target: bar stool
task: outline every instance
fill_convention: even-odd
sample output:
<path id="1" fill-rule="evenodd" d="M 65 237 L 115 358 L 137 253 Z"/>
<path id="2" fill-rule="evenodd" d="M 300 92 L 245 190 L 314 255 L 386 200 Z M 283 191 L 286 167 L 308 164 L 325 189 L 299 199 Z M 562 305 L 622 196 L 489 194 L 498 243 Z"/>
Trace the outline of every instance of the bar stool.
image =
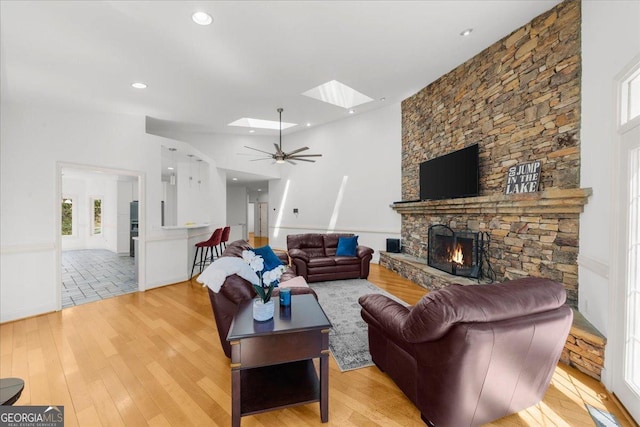
<path id="1" fill-rule="evenodd" d="M 224 249 L 226 249 L 226 242 L 228 242 L 230 235 L 230 226 L 225 226 L 222 233 L 220 245 L 220 252 L 221 254 L 223 250 L 223 246 L 224 244 Z"/>
<path id="2" fill-rule="evenodd" d="M 193 277 L 193 273 L 196 265 L 200 266 L 199 267 L 200 274 L 207 263 L 213 262 L 214 257 L 213 255 L 214 249 L 217 255 L 218 253 L 218 246 L 221 240 L 223 228 L 216 229 L 208 240 L 199 242 L 195 244 L 196 250 L 189 281 Z M 208 257 L 209 250 L 211 250 L 211 258 Z M 197 261 L 199 251 L 200 253 L 200 261 Z"/>

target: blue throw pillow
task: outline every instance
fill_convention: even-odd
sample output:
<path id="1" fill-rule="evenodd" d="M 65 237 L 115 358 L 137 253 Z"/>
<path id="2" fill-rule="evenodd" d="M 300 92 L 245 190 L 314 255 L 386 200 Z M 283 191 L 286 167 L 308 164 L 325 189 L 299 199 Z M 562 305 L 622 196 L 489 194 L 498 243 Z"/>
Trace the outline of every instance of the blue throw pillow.
<path id="1" fill-rule="evenodd" d="M 280 265 L 283 265 L 283 263 L 273 251 L 274 250 L 268 245 L 262 247 L 254 249 L 254 254 L 262 256 L 264 263 L 264 267 L 263 272 L 270 271 Z"/>
<path id="2" fill-rule="evenodd" d="M 352 256 L 350 257 L 356 256 L 356 249 L 358 244 L 357 240 L 359 236 L 355 236 L 351 237 L 339 237 L 338 244 L 336 252 L 336 256 Z"/>

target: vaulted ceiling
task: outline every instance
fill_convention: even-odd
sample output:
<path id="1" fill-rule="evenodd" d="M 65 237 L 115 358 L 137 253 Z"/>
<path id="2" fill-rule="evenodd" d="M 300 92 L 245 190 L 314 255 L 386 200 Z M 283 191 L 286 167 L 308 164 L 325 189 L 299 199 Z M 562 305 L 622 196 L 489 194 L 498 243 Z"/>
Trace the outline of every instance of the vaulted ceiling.
<path id="1" fill-rule="evenodd" d="M 1 80 L 2 100 L 62 108 L 117 112 L 150 116 L 181 132 L 246 134 L 249 129 L 226 126 L 241 117 L 277 120 L 276 108 L 284 107 L 284 121 L 300 124 L 284 132 L 292 132 L 349 117 L 346 109 L 318 101 L 300 94 L 316 86 L 335 79 L 369 96 L 374 100 L 356 108 L 356 115 L 406 98 L 559 2 L 555 0 L 483 1 L 192 1 L 2 1 L 0 6 Z M 214 18 L 210 26 L 196 25 L 190 17 L 196 11 L 205 11 Z M 133 89 L 131 84 L 138 81 L 146 83 L 147 89 Z M 257 130 L 256 135 L 275 135 L 275 130 Z M 459 34 L 468 27 L 474 31 L 466 38 Z"/>

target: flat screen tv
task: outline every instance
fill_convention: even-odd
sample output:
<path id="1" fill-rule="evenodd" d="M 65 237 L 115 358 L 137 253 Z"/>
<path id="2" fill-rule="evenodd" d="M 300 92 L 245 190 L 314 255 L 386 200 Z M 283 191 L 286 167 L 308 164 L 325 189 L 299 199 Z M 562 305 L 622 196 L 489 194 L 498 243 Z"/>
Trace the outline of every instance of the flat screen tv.
<path id="1" fill-rule="evenodd" d="M 477 196 L 479 192 L 479 166 L 478 143 L 462 149 L 424 162 L 420 164 L 420 200 L 434 200 Z"/>

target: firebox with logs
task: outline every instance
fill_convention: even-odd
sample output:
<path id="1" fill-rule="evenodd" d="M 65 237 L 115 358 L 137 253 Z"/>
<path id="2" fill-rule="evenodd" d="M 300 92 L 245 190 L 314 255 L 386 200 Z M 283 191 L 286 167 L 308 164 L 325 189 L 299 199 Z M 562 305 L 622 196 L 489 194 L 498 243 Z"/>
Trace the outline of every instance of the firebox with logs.
<path id="1" fill-rule="evenodd" d="M 485 247 L 485 233 L 466 231 L 456 231 L 445 225 L 438 224 L 430 226 L 428 230 L 428 247 L 427 254 L 429 267 L 430 266 L 454 275 L 479 279 L 483 277 L 482 264 Z M 486 244 L 488 244 L 488 235 Z"/>

